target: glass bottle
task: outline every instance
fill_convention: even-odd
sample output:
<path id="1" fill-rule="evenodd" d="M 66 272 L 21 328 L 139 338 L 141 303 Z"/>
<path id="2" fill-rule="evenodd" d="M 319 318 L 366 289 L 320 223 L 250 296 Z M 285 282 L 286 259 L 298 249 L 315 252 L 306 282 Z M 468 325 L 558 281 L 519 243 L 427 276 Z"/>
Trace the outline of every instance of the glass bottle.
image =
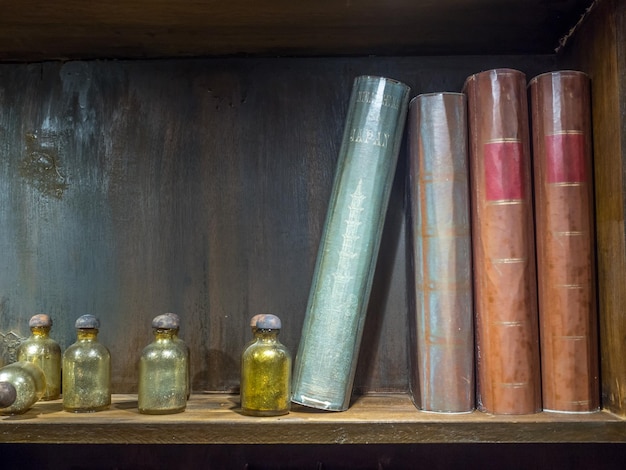
<path id="1" fill-rule="evenodd" d="M 70 412 L 93 412 L 103 410 L 109 407 L 111 402 L 111 387 L 110 383 L 111 369 L 111 359 L 109 350 L 97 340 L 100 324 L 98 319 L 92 315 L 83 315 L 76 320 L 75 326 L 77 333 L 77 341 L 68 347 L 63 356 L 62 378 L 63 384 L 63 408 Z"/>
<path id="2" fill-rule="evenodd" d="M 189 400 L 191 393 L 192 386 L 191 381 L 191 364 L 190 349 L 186 343 L 179 337 L 180 325 L 180 317 L 175 313 L 169 312 L 164 314 L 173 318 L 177 326 L 173 330 L 173 338 L 176 343 L 185 351 L 187 359 L 187 387 L 186 396 L 187 400 Z"/>
<path id="3" fill-rule="evenodd" d="M 277 316 L 269 314 L 263 314 L 256 321 L 257 335 L 256 340 L 245 348 L 242 354 L 241 370 L 241 403 L 242 413 L 254 416 L 274 416 L 287 414 L 290 409 L 291 372 L 292 360 L 290 352 L 278 339 L 281 326 L 281 321 Z"/>
<path id="4" fill-rule="evenodd" d="M 154 340 L 143 349 L 139 363 L 139 375 L 138 408 L 140 413 L 149 414 L 167 414 L 181 412 L 185 410 L 187 398 L 188 378 L 187 351 L 181 344 L 182 340 L 173 338 L 179 326 L 175 318 L 166 314 L 154 317 L 152 324 Z"/>
<path id="5" fill-rule="evenodd" d="M 49 315 L 45 314 L 38 314 L 31 317 L 29 324 L 31 332 L 31 336 L 21 343 L 17 351 L 17 361 L 30 362 L 40 367 L 44 373 L 46 381 L 46 389 L 41 399 L 46 400 L 59 399 L 61 390 L 61 362 L 62 360 L 61 349 L 58 343 L 49 336 L 50 331 L 53 323 Z"/>
<path id="6" fill-rule="evenodd" d="M 23 413 L 27 410 L 45 394 L 46 385 L 44 373 L 40 367 L 30 362 L 18 361 L 5 366 L 0 369 L 0 414 L 6 415 L 19 414 Z"/>

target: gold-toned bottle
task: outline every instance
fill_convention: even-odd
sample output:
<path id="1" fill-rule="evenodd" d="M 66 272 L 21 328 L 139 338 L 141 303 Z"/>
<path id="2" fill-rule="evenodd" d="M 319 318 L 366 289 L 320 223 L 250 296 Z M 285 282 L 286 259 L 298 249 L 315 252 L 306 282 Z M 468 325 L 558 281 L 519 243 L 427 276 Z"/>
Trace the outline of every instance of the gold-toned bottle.
<path id="1" fill-rule="evenodd" d="M 58 343 L 49 336 L 53 322 L 49 315 L 45 314 L 38 314 L 31 317 L 29 324 L 31 335 L 19 345 L 17 352 L 17 361 L 30 362 L 40 367 L 44 373 L 46 381 L 46 389 L 41 399 L 46 400 L 59 399 L 61 390 L 61 362 L 62 360 L 61 349 Z"/>
<path id="2" fill-rule="evenodd" d="M 109 350 L 97 340 L 100 324 L 98 319 L 92 315 L 83 315 L 76 320 L 77 340 L 67 348 L 63 356 L 62 378 L 63 384 L 63 408 L 70 412 L 93 412 L 107 409 L 111 402 L 111 358 Z"/>
<path id="3" fill-rule="evenodd" d="M 154 318 L 152 324 L 154 340 L 143 349 L 139 363 L 139 375 L 138 408 L 140 413 L 149 414 L 166 414 L 182 412 L 186 408 L 188 385 L 188 371 L 186 346 L 181 345 L 182 340 L 175 338 L 175 334 L 179 329 L 178 319 L 165 313 Z"/>
<path id="4" fill-rule="evenodd" d="M 18 361 L 5 366 L 0 369 L 0 414 L 7 415 L 20 414 L 25 412 L 45 394 L 46 385 L 44 373 L 39 366 L 29 362 Z"/>
<path id="5" fill-rule="evenodd" d="M 281 327 L 281 321 L 276 315 L 264 314 L 257 319 L 256 325 L 257 329 L 256 340 L 245 348 L 242 354 L 241 369 L 241 405 L 242 413 L 254 416 L 274 416 L 288 414 L 290 407 L 291 373 L 292 361 L 291 354 L 278 338 Z"/>
<path id="6" fill-rule="evenodd" d="M 191 394 L 192 387 L 191 364 L 191 358 L 190 349 L 186 343 L 179 337 L 180 325 L 180 317 L 175 313 L 169 312 L 164 314 L 170 316 L 176 321 L 174 322 L 178 325 L 173 331 L 173 338 L 176 343 L 185 351 L 187 358 L 187 386 L 186 397 L 188 401 Z"/>

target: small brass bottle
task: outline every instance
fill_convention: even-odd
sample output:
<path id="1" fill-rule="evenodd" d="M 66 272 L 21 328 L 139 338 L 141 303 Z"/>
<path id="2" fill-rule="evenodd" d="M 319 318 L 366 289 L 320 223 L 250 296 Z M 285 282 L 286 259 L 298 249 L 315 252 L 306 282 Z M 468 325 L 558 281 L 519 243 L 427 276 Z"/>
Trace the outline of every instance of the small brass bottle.
<path id="1" fill-rule="evenodd" d="M 0 414 L 7 415 L 20 414 L 26 411 L 44 395 L 46 387 L 45 377 L 43 372 L 40 367 L 30 362 L 26 362 L 18 361 L 5 366 L 0 369 Z"/>
<path id="2" fill-rule="evenodd" d="M 152 324 L 154 340 L 143 349 L 139 363 L 139 377 L 138 408 L 140 413 L 149 414 L 166 414 L 182 412 L 186 408 L 188 384 L 188 371 L 186 346 L 181 345 L 182 340 L 176 340 L 174 336 L 179 327 L 178 321 L 173 316 L 165 314 L 154 317 Z"/>
<path id="3" fill-rule="evenodd" d="M 63 382 L 63 408 L 70 412 L 93 412 L 107 409 L 111 402 L 111 358 L 109 350 L 97 340 L 100 324 L 98 319 L 92 315 L 83 315 L 76 320 L 77 341 L 67 348 L 63 356 L 62 378 Z"/>
<path id="4" fill-rule="evenodd" d="M 40 367 L 44 373 L 46 381 L 46 389 L 41 399 L 46 400 L 59 399 L 61 390 L 61 366 L 62 358 L 61 349 L 58 343 L 49 336 L 53 322 L 49 315 L 43 314 L 38 314 L 31 317 L 29 321 L 29 325 L 31 332 L 31 336 L 21 343 L 17 351 L 17 361 L 30 362 Z"/>
<path id="5" fill-rule="evenodd" d="M 254 416 L 275 416 L 287 414 L 290 409 L 291 371 L 292 361 L 291 354 L 278 338 L 281 327 L 281 321 L 276 315 L 264 314 L 258 318 L 256 323 L 257 331 L 256 340 L 245 348 L 242 354 L 241 389 L 241 405 L 242 413 Z"/>

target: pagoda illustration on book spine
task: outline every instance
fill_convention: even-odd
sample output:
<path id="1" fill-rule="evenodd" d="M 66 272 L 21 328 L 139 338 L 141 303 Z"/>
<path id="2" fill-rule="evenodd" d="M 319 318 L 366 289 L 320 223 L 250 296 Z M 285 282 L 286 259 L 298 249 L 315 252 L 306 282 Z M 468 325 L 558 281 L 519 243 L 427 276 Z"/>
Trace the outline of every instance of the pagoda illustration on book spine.
<path id="1" fill-rule="evenodd" d="M 349 207 L 349 216 L 345 223 L 345 231 L 342 236 L 343 241 L 339 253 L 339 260 L 336 270 L 331 276 L 330 291 L 327 295 L 323 295 L 324 300 L 323 305 L 333 313 L 333 319 L 341 321 L 345 314 L 353 309 L 357 306 L 358 299 L 349 289 L 350 283 L 354 280 L 354 276 L 351 271 L 351 265 L 357 257 L 359 253 L 357 243 L 359 238 L 359 228 L 362 224 L 360 218 L 363 211 L 363 202 L 366 198 L 362 191 L 362 181 L 359 181 L 356 191 L 350 195 L 351 201 Z"/>

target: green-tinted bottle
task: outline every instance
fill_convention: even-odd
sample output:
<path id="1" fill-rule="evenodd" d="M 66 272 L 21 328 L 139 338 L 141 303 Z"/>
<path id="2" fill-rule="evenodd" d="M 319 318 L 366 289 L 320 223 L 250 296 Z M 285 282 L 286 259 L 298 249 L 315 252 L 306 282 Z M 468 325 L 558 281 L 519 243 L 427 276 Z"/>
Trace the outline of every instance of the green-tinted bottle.
<path id="1" fill-rule="evenodd" d="M 139 363 L 139 377 L 138 408 L 140 413 L 149 414 L 167 414 L 181 412 L 185 410 L 187 400 L 188 382 L 187 348 L 181 345 L 182 340 L 174 338 L 179 326 L 176 318 L 170 315 L 164 314 L 154 318 L 152 324 L 154 340 L 143 349 Z"/>
<path id="2" fill-rule="evenodd" d="M 0 414 L 7 415 L 20 414 L 26 411 L 44 395 L 46 387 L 45 377 L 41 368 L 33 363 L 19 361 L 5 366 L 0 369 Z"/>
<path id="3" fill-rule="evenodd" d="M 30 337 L 21 343 L 17 351 L 17 361 L 30 362 L 39 366 L 44 373 L 46 381 L 46 388 L 45 392 L 41 398 L 43 400 L 52 400 L 60 397 L 61 387 L 61 364 L 62 360 L 61 349 L 58 343 L 49 336 L 53 322 L 49 315 L 43 314 L 39 314 L 32 316 L 29 322 L 31 333 Z"/>
<path id="4" fill-rule="evenodd" d="M 106 347 L 98 341 L 97 336 L 99 331 L 100 323 L 98 319 L 92 315 L 83 315 L 77 319 L 75 326 L 77 331 L 77 341 L 68 347 L 63 356 L 62 378 L 63 382 L 63 406 L 66 411 L 73 412 L 93 412 L 107 409 L 111 402 L 111 360 L 110 353 Z"/>
<path id="5" fill-rule="evenodd" d="M 246 347 L 242 354 L 241 387 L 241 403 L 242 413 L 255 416 L 274 416 L 286 414 L 290 411 L 290 396 L 292 359 L 289 350 L 277 339 L 282 325 L 280 319 L 274 315 L 266 314 L 259 317 L 256 323 L 257 331 L 255 341 Z"/>

